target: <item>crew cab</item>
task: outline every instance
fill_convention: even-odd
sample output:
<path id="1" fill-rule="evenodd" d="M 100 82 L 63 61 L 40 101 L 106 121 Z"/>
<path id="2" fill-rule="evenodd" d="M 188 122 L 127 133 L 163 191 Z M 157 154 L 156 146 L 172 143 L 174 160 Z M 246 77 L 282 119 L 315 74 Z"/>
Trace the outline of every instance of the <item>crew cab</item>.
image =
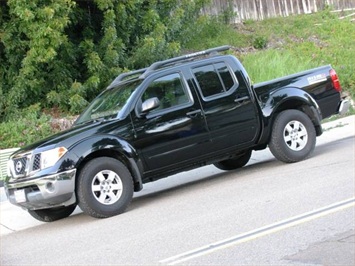
<path id="1" fill-rule="evenodd" d="M 11 156 L 8 165 L 8 174 L 5 184 L 6 192 L 10 202 L 27 210 L 32 216 L 41 221 L 54 221 L 69 216 L 78 205 L 86 213 L 99 219 L 123 213 L 131 201 L 134 192 L 142 189 L 144 184 L 176 173 L 211 164 L 223 170 L 232 170 L 242 167 L 248 163 L 253 150 L 261 150 L 268 147 L 277 159 L 287 163 L 293 163 L 306 159 L 314 150 L 317 136 L 322 134 L 321 120 L 334 114 L 344 114 L 349 109 L 349 102 L 341 98 L 341 86 L 335 70 L 328 65 L 270 81 L 253 85 L 245 69 L 235 56 L 219 54 L 231 47 L 222 46 L 157 62 L 146 68 L 120 74 L 85 110 L 70 129 L 20 149 Z"/>

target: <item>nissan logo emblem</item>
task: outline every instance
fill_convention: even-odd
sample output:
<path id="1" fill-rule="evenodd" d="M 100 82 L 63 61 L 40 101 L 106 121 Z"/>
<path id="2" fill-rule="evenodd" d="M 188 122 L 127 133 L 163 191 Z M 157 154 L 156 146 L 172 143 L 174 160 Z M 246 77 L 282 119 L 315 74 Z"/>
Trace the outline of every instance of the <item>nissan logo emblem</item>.
<path id="1" fill-rule="evenodd" d="M 22 161 L 18 161 L 15 166 L 16 173 L 17 171 L 19 173 L 22 169 L 23 166 L 21 162 Z"/>

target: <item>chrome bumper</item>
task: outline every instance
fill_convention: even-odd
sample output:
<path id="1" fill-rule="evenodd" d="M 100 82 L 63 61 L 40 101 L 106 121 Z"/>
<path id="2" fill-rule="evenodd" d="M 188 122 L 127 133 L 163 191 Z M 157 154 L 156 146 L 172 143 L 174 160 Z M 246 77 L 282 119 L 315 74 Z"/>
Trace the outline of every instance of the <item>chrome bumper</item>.
<path id="1" fill-rule="evenodd" d="M 53 175 L 41 177 L 31 180 L 27 180 L 5 184 L 5 190 L 8 198 L 11 203 L 26 209 L 32 210 L 50 208 L 62 206 L 67 206 L 76 203 L 75 190 L 75 179 L 76 169 L 71 170 Z"/>
<path id="2" fill-rule="evenodd" d="M 339 115 L 343 115 L 347 113 L 350 107 L 350 101 L 346 100 L 342 100 L 339 105 L 338 112 Z"/>

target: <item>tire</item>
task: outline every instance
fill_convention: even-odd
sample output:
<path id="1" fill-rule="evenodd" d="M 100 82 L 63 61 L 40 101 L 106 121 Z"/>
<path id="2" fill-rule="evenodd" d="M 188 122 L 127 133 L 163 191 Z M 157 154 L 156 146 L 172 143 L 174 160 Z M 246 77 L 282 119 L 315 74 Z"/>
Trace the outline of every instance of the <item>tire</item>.
<path id="1" fill-rule="evenodd" d="M 83 168 L 78 177 L 76 193 L 79 207 L 87 214 L 96 218 L 105 218 L 117 215 L 124 212 L 131 201 L 133 196 L 133 180 L 129 171 L 121 161 L 108 157 L 101 157 L 89 161 Z"/>
<path id="2" fill-rule="evenodd" d="M 75 209 L 77 205 L 75 204 L 74 204 L 69 206 L 63 207 L 54 208 L 37 210 L 28 210 L 29 214 L 36 219 L 43 222 L 51 222 L 65 218 L 71 215 Z"/>
<path id="3" fill-rule="evenodd" d="M 288 163 L 294 163 L 306 159 L 314 150 L 316 142 L 316 133 L 314 125 L 308 116 L 304 113 L 298 110 L 287 110 L 280 113 L 277 117 L 273 125 L 269 147 L 273 155 L 279 160 Z"/>
<path id="4" fill-rule="evenodd" d="M 247 151 L 243 154 L 240 156 L 236 158 L 224 160 L 214 164 L 218 169 L 229 171 L 227 170 L 232 170 L 240 168 L 246 165 L 250 159 L 251 158 L 252 150 L 248 150 L 250 151 Z"/>

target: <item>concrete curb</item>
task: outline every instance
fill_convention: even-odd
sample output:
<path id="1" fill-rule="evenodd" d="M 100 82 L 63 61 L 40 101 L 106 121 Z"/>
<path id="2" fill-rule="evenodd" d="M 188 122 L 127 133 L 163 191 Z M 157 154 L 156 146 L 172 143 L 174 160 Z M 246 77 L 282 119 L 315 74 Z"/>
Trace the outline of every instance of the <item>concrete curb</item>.
<path id="1" fill-rule="evenodd" d="M 8 201 L 7 200 L 7 198 L 4 187 L 0 187 L 0 202 Z"/>

